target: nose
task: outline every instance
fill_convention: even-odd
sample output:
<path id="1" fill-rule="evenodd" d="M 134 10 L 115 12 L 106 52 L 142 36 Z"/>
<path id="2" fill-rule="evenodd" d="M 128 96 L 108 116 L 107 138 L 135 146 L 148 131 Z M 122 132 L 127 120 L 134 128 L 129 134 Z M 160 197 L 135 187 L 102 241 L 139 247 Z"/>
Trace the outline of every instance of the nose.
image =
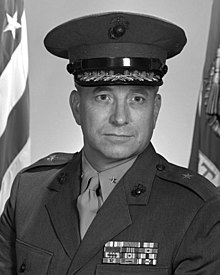
<path id="1" fill-rule="evenodd" d="M 128 107 L 125 102 L 121 101 L 117 101 L 113 107 L 112 113 L 110 117 L 110 123 L 116 126 L 121 126 L 125 125 L 129 123 L 129 111 Z"/>

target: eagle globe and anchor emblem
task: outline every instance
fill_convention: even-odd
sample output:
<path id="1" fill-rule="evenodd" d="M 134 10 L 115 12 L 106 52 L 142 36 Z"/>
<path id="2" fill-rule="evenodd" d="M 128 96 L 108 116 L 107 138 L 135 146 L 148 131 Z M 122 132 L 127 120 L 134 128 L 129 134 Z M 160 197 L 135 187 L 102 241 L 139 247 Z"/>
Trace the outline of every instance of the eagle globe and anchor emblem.
<path id="1" fill-rule="evenodd" d="M 220 138 L 220 45 L 217 50 L 216 58 L 215 59 L 211 67 L 208 80 L 204 80 L 205 87 L 203 100 L 208 123 L 212 130 L 214 131 L 218 138 Z"/>

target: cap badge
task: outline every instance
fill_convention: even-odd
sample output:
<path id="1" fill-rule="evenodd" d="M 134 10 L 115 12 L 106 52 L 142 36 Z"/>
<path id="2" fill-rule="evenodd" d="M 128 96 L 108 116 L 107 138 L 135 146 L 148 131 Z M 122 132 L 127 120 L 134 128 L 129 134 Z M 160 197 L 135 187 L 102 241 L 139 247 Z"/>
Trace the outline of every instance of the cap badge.
<path id="1" fill-rule="evenodd" d="M 111 23 L 112 26 L 109 28 L 108 33 L 110 39 L 112 39 L 116 40 L 122 37 L 125 33 L 128 28 L 129 22 L 125 20 L 125 18 L 121 16 L 113 19 Z"/>

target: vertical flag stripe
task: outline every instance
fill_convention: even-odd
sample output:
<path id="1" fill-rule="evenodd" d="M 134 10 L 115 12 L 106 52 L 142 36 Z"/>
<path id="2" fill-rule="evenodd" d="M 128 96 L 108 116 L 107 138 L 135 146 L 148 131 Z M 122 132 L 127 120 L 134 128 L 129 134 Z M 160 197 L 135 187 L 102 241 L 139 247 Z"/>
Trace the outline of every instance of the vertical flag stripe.
<path id="1" fill-rule="evenodd" d="M 23 148 L 29 137 L 29 110 L 25 107 L 29 105 L 29 94 L 27 89 L 22 96 L 13 109 L 9 116 L 7 126 L 4 133 L 0 138 L 1 157 L 3 157 L 4 161 L 0 163 L 0 182 L 1 182 L 5 172 L 10 164 L 19 152 L 21 147 Z"/>
<path id="2" fill-rule="evenodd" d="M 21 42 L 13 53 L 10 61 L 5 68 L 0 78 L 0 102 L 1 106 L 0 111 L 0 137 L 5 129 L 7 123 L 7 119 L 11 111 L 16 103 L 22 95 L 24 91 L 26 86 L 26 82 L 28 74 L 28 70 L 27 47 L 27 34 L 24 27 L 23 29 L 22 38 Z M 25 14 L 23 14 L 22 19 L 22 24 L 26 25 L 25 24 Z"/>
<path id="3" fill-rule="evenodd" d="M 2 180 L 2 183 L 0 191 L 0 208 L 0 213 L 1 213 L 4 207 L 5 202 L 9 197 L 12 184 L 18 171 L 20 171 L 24 166 L 28 166 L 30 163 L 30 138 L 29 138 L 26 143 L 25 145 L 13 161 L 10 165 L 6 171 Z M 1 199 L 1 198 L 5 198 L 3 199 Z"/>
<path id="4" fill-rule="evenodd" d="M 30 163 L 30 148 L 29 125 L 29 97 L 28 74 L 28 59 L 27 36 L 26 24 L 23 0 L 1 0 L 0 5 L 0 213 L 2 212 L 6 201 L 8 199 L 13 181 L 16 175 L 22 168 Z"/>

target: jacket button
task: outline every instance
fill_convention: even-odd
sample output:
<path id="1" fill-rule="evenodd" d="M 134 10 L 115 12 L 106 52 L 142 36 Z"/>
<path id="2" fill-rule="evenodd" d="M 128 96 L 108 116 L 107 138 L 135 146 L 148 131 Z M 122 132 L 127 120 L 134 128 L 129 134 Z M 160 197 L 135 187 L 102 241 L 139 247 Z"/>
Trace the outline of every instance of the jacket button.
<path id="1" fill-rule="evenodd" d="M 24 261 L 20 267 L 19 271 L 20 273 L 24 273 L 26 269 L 26 263 L 25 265 Z"/>
<path id="2" fill-rule="evenodd" d="M 67 177 L 66 173 L 61 173 L 61 175 L 59 175 L 57 179 L 58 183 L 62 184 L 65 183 Z"/>
<path id="3" fill-rule="evenodd" d="M 158 171 L 162 171 L 165 170 L 165 166 L 162 164 L 158 164 L 157 163 L 156 168 Z"/>

